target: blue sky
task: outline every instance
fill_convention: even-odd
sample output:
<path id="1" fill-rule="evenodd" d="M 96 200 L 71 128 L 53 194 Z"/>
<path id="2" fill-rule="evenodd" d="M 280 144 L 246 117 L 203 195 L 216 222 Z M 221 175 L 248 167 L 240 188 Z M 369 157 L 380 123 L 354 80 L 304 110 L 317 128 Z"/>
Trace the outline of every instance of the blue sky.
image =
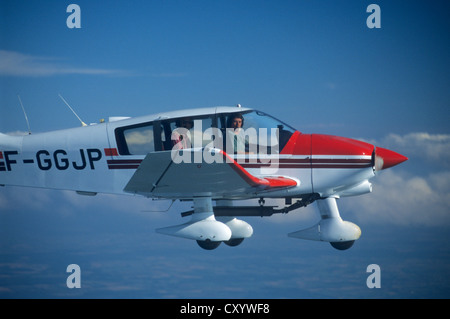
<path id="1" fill-rule="evenodd" d="M 189 207 L 178 202 L 166 213 L 142 211 L 168 208 L 168 203 L 135 198 L 100 195 L 91 199 L 66 192 L 17 188 L 0 189 L 0 296 L 6 298 L 66 297 L 219 298 L 449 298 L 450 154 L 449 102 L 450 66 L 448 2 L 440 1 L 229 1 L 116 1 L 108 3 L 97 1 L 1 1 L 0 9 L 0 132 L 26 131 L 27 127 L 17 97 L 19 93 L 27 111 L 32 131 L 39 132 L 78 126 L 78 122 L 59 98 L 61 93 L 87 124 L 111 116 L 137 116 L 169 110 L 239 104 L 268 112 L 306 133 L 323 133 L 363 139 L 405 154 L 411 160 L 381 174 L 375 179 L 373 194 L 339 200 L 341 215 L 361 226 L 363 235 L 350 251 L 337 252 L 327 244 L 290 239 L 285 234 L 314 224 L 319 216 L 314 206 L 283 216 L 247 219 L 254 229 L 253 237 L 234 249 L 223 247 L 207 253 L 192 242 L 156 234 L 153 229 L 179 223 L 179 212 Z M 65 285 L 67 264 L 78 263 L 82 271 L 82 288 L 69 290 Z M 366 267 L 373 262 L 381 266 L 382 289 L 368 289 Z M 368 29 L 366 6 L 375 2 L 381 7 L 381 29 Z M 72 2 L 81 7 L 81 29 L 68 29 L 66 8 Z"/>

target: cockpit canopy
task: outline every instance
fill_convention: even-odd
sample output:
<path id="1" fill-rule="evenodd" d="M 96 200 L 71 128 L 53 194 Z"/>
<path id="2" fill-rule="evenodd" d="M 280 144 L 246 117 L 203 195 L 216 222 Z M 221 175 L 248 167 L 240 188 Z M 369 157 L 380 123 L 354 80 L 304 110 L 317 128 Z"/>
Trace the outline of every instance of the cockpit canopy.
<path id="1" fill-rule="evenodd" d="M 150 152 L 189 148 L 201 148 L 206 147 L 223 149 L 229 154 L 239 154 L 260 153 L 275 154 L 281 152 L 295 131 L 295 129 L 286 124 L 263 112 L 249 109 L 230 112 L 215 112 L 211 114 L 166 118 L 162 117 L 150 122 L 146 122 L 115 128 L 115 134 L 120 155 L 145 155 Z"/>

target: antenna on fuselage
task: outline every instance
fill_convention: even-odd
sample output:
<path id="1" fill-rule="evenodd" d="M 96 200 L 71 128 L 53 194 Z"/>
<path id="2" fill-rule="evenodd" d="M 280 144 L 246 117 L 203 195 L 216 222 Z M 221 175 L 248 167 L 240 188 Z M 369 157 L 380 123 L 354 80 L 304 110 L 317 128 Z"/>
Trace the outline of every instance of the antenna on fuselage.
<path id="1" fill-rule="evenodd" d="M 81 120 L 81 119 L 73 109 L 68 103 L 61 95 L 62 94 L 58 94 L 59 96 L 62 100 L 69 108 L 78 119 L 80 121 L 82 126 L 86 126 L 88 125 Z"/>
<path id="2" fill-rule="evenodd" d="M 28 134 L 31 135 L 31 130 L 28 118 L 24 107 L 19 94 L 17 95 L 22 109 L 24 114 L 25 118 L 28 128 Z"/>

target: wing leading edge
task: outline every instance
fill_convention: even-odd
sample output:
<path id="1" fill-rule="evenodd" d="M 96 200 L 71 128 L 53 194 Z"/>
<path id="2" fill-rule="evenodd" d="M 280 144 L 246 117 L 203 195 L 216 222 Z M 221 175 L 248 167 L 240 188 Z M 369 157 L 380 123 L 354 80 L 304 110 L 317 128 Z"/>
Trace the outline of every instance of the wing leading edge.
<path id="1" fill-rule="evenodd" d="M 189 157 L 184 154 L 184 158 L 198 159 L 202 160 L 181 161 L 180 163 L 173 162 L 171 151 L 156 152 L 148 153 L 124 189 L 125 192 L 137 194 L 149 197 L 172 198 L 191 198 L 201 196 L 218 197 L 246 197 L 250 194 L 293 187 L 298 185 L 297 180 L 282 176 L 264 176 L 258 177 L 251 174 L 223 151 L 218 149 L 223 160 L 207 163 L 199 152 L 203 153 L 203 149 L 196 150 L 192 149 L 178 152 L 190 152 Z"/>

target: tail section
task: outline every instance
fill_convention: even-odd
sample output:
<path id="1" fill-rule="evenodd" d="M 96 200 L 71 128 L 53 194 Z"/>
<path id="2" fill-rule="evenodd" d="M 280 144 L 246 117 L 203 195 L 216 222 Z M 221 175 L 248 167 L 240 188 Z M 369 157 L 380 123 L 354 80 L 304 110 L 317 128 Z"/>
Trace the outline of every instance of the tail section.
<path id="1" fill-rule="evenodd" d="M 8 135 L 1 133 L 0 134 L 0 151 L 10 149 L 15 149 L 19 150 L 21 149 L 23 137 L 21 136 L 16 136 Z"/>
<path id="2" fill-rule="evenodd" d="M 23 137 L 19 136 L 13 136 L 0 133 L 0 184 L 2 185 L 9 184 L 8 179 L 7 172 L 11 170 L 11 165 L 16 163 L 14 156 L 21 152 L 22 146 Z"/>
<path id="3" fill-rule="evenodd" d="M 115 171 L 110 171 L 108 163 L 112 156 L 108 154 L 109 143 L 106 129 L 106 125 L 92 125 L 92 126 L 19 136 L 0 134 L 0 185 L 34 187 L 41 188 L 78 191 L 83 194 L 104 193 L 123 193 L 124 184 L 130 179 L 125 176 L 124 181 L 117 182 Z"/>

